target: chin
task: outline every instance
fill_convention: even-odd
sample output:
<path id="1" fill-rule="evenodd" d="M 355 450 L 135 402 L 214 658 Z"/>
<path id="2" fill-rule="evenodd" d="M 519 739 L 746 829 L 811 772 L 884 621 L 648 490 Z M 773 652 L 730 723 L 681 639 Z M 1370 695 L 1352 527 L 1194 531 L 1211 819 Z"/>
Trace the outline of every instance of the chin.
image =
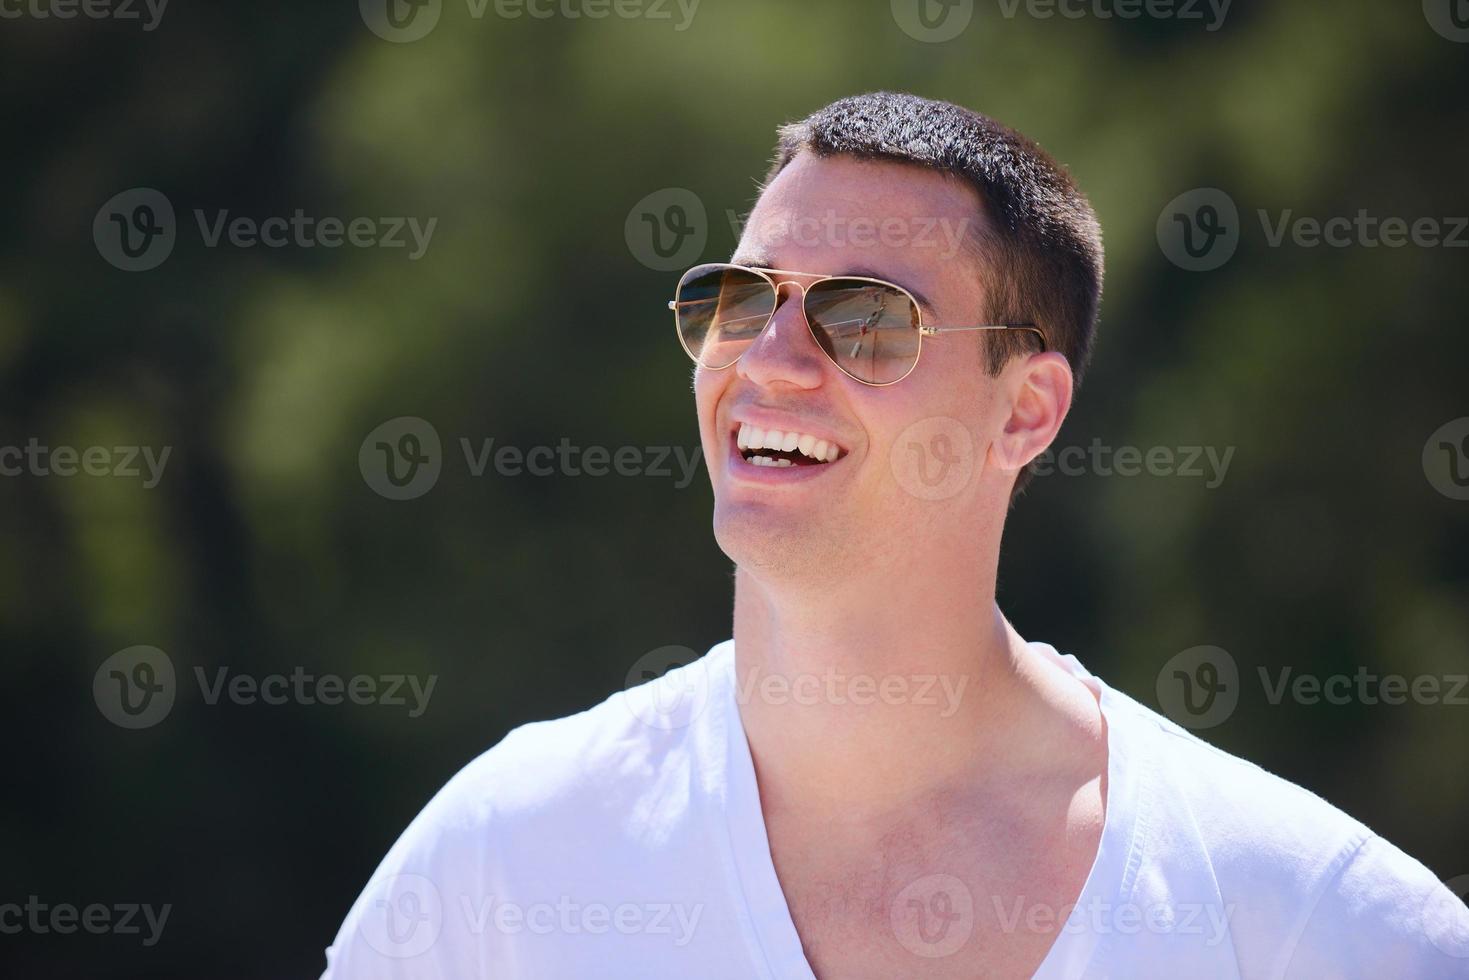
<path id="1" fill-rule="evenodd" d="M 734 564 L 760 579 L 808 581 L 842 577 L 853 557 L 844 553 L 844 541 L 829 520 L 814 520 L 810 515 L 784 512 L 781 508 L 746 502 L 735 505 L 717 502 L 714 510 L 713 531 L 718 545 Z"/>

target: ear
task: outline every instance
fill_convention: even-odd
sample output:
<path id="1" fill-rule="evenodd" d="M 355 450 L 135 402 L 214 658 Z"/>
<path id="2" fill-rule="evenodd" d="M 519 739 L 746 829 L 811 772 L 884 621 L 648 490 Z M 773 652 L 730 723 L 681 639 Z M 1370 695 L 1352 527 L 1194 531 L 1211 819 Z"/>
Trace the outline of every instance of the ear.
<path id="1" fill-rule="evenodd" d="M 1052 351 L 1014 360 L 1002 372 L 998 380 L 996 410 L 1003 424 L 989 448 L 989 465 L 1016 473 L 1049 447 L 1054 440 L 1070 408 L 1073 390 L 1073 376 L 1068 362 L 1060 353 Z"/>

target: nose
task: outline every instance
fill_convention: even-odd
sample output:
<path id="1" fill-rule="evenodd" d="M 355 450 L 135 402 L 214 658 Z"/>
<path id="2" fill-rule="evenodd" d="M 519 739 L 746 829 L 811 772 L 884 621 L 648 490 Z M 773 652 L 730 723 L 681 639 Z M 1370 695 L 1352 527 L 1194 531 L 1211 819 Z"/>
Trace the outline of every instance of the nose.
<path id="1" fill-rule="evenodd" d="M 814 340 L 804 314 L 804 289 L 796 282 L 788 280 L 777 284 L 777 307 L 768 324 L 735 364 L 739 376 L 755 384 L 766 387 L 781 382 L 808 389 L 817 387 L 822 381 L 824 356 Z"/>

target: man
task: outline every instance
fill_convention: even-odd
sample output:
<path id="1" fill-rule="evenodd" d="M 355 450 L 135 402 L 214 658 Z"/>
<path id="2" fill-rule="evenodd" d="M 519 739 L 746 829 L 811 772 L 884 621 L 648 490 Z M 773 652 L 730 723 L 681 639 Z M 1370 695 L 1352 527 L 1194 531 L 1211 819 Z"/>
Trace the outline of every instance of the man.
<path id="1" fill-rule="evenodd" d="M 694 400 L 714 493 L 714 535 L 736 566 L 733 637 L 697 661 L 573 717 L 522 727 L 451 780 L 402 836 L 352 909 L 329 955 L 328 977 L 894 978 L 899 977 L 1469 977 L 1469 914 L 1425 867 L 1310 793 L 1211 747 L 1102 683 L 1075 660 L 1018 636 L 993 601 L 1003 520 L 1028 464 L 1055 440 L 1091 346 L 1103 273 L 1099 231 L 1090 206 L 1055 163 L 1027 139 L 952 104 L 883 93 L 841 100 L 782 130 L 777 157 L 732 262 L 689 270 L 673 302 L 681 343 L 696 361 Z"/>

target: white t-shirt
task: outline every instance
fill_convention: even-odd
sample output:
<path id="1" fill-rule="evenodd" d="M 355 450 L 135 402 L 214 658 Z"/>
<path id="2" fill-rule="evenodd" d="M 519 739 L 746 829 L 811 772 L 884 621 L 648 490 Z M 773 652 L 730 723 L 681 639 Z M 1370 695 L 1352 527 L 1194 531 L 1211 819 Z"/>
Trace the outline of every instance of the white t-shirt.
<path id="1" fill-rule="evenodd" d="M 568 718 L 522 726 L 462 770 L 430 802 L 394 845 L 350 911 L 328 955 L 324 980 L 383 978 L 661 978 L 813 980 L 770 856 L 751 756 L 739 716 L 732 639 L 695 662 Z M 1062 664 L 1097 694 L 1108 728 L 1108 795 L 1099 850 L 1082 892 L 1036 976 L 1043 978 L 1469 978 L 1469 910 L 1421 864 L 1313 794 L 1217 749 L 1108 686 L 1043 643 L 1031 650 Z M 897 939 L 915 953 L 913 976 L 923 976 L 923 964 L 964 942 L 966 896 L 959 880 L 937 875 L 909 887 L 936 912 L 930 928 L 894 920 Z M 1000 912 L 1017 929 L 1041 927 L 1018 904 Z"/>

